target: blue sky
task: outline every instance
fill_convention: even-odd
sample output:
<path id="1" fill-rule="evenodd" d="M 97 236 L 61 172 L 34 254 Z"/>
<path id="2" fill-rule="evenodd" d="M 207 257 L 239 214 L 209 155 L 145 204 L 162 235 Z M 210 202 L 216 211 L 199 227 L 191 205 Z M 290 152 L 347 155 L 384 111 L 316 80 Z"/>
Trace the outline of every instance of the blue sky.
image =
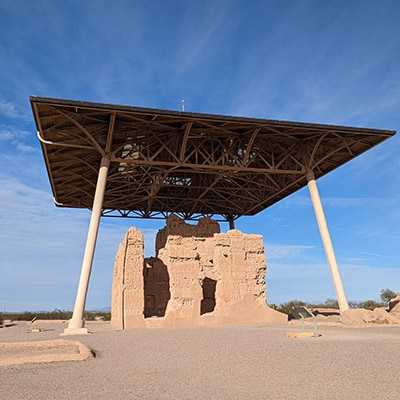
<path id="1" fill-rule="evenodd" d="M 29 95 L 179 110 L 183 98 L 187 111 L 398 130 L 400 125 L 400 3 L 394 0 L 310 1 L 229 0 L 225 1 L 139 1 L 117 0 L 111 1 L 2 0 L 0 7 L 0 311 L 73 309 L 90 214 L 87 210 L 58 209 L 54 205 L 29 102 Z M 381 288 L 400 290 L 400 134 L 318 180 L 318 184 L 348 300 L 378 299 Z M 258 233 L 264 236 L 267 261 L 268 302 L 278 304 L 289 300 L 322 301 L 335 295 L 308 192 L 305 188 L 254 217 L 239 218 L 236 227 L 246 233 Z M 146 255 L 153 255 L 154 235 L 163 225 L 161 221 L 112 219 L 102 218 L 86 308 L 106 307 L 110 304 L 113 263 L 118 245 L 131 223 L 145 233 Z M 222 232 L 229 228 L 222 223 Z"/>

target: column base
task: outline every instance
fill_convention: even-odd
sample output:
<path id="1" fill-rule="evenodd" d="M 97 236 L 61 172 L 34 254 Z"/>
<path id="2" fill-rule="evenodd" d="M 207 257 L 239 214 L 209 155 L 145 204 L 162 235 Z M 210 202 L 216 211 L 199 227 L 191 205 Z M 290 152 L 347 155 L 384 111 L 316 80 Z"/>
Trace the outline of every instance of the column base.
<path id="1" fill-rule="evenodd" d="M 86 328 L 65 328 L 63 333 L 60 334 L 60 336 L 77 335 L 89 334 L 88 329 Z"/>

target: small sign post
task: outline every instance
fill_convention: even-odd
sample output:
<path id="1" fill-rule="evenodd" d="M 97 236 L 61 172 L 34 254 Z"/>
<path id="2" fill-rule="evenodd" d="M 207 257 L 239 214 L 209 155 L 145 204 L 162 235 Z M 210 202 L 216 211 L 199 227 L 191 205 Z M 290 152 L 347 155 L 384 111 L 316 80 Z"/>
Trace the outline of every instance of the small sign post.
<path id="1" fill-rule="evenodd" d="M 302 324 L 302 331 L 305 331 L 305 327 L 304 322 L 306 317 L 307 318 L 312 317 L 314 322 L 314 337 L 318 337 L 319 335 L 317 331 L 317 322 L 316 317 L 307 307 L 303 306 L 295 306 L 291 308 L 293 308 L 295 315 L 296 318 L 301 318 Z"/>
<path id="2" fill-rule="evenodd" d="M 34 317 L 30 322 L 30 328 L 29 332 L 31 333 L 36 332 L 40 332 L 41 330 L 42 329 L 34 328 L 33 329 L 33 325 L 37 318 L 38 317 Z"/>

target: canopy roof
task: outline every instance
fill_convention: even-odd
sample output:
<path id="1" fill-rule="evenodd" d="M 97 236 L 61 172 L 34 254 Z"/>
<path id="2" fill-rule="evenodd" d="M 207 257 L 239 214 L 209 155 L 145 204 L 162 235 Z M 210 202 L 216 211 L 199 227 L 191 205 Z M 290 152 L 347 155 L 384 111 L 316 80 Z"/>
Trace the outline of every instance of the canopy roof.
<path id="1" fill-rule="evenodd" d="M 254 215 L 308 184 L 305 176 L 310 169 L 319 178 L 395 134 L 395 131 L 214 115 L 35 97 L 30 99 L 56 205 L 65 207 L 92 208 L 100 163 L 103 157 L 109 157 L 110 164 L 103 206 L 103 215 L 129 217 L 163 217 L 173 212 L 185 219 L 195 219 L 206 215 L 231 220 L 244 215 Z"/>

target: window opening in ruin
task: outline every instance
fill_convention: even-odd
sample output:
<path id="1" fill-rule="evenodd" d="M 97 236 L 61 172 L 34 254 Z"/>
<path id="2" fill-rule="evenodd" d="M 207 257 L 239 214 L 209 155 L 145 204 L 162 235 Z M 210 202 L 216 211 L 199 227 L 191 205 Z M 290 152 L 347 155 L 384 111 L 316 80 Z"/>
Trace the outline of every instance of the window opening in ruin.
<path id="1" fill-rule="evenodd" d="M 203 297 L 201 301 L 200 311 L 200 315 L 202 315 L 206 313 L 210 313 L 214 311 L 216 304 L 216 300 L 215 296 L 216 288 L 217 281 L 207 277 L 202 281 L 202 287 Z"/>
<path id="2" fill-rule="evenodd" d="M 154 317 L 161 317 L 165 316 L 168 303 L 170 299 L 170 292 L 169 275 L 167 267 L 162 261 L 157 258 L 145 259 L 143 271 L 144 287 L 144 301 L 145 301 L 143 314 L 145 318 Z"/>

